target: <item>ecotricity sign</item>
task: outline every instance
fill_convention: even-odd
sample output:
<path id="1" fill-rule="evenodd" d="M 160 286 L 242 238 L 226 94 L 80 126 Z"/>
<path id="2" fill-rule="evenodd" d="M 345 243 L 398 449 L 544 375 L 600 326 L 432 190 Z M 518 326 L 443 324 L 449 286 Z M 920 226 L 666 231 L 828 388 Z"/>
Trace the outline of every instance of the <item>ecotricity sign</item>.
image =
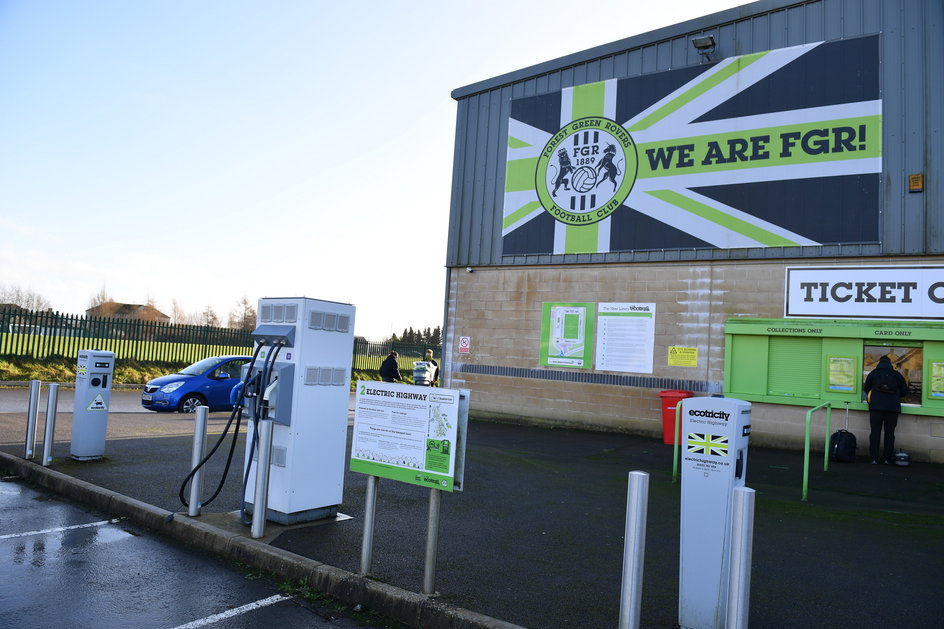
<path id="1" fill-rule="evenodd" d="M 787 267 L 786 272 L 785 317 L 873 319 L 944 320 L 944 266 L 923 265 L 917 266 L 809 267 Z"/>
<path id="2" fill-rule="evenodd" d="M 650 249 L 773 247 L 849 242 L 878 242 L 878 206 L 882 153 L 882 104 L 878 82 L 879 42 L 877 35 L 834 42 L 821 42 L 733 57 L 715 63 L 567 87 L 559 91 L 512 100 L 509 120 L 502 227 L 503 255 L 590 253 Z"/>

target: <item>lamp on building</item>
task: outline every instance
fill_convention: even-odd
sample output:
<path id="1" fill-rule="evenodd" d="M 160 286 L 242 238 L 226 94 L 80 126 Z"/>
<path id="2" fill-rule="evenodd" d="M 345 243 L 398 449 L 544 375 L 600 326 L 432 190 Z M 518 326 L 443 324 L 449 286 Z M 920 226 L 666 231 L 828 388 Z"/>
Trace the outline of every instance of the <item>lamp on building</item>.
<path id="1" fill-rule="evenodd" d="M 714 37 L 711 35 L 705 35 L 692 38 L 691 42 L 696 51 L 706 59 L 710 59 L 710 54 L 714 52 L 716 44 Z"/>

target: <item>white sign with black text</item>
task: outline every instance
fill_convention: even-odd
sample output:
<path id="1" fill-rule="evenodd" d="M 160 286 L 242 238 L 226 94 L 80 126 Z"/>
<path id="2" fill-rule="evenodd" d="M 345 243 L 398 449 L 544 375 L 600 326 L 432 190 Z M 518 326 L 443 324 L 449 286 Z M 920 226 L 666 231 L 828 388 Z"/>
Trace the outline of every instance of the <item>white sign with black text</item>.
<path id="1" fill-rule="evenodd" d="M 879 319 L 944 320 L 944 266 L 914 266 L 812 267 L 786 267 L 785 317 Z"/>

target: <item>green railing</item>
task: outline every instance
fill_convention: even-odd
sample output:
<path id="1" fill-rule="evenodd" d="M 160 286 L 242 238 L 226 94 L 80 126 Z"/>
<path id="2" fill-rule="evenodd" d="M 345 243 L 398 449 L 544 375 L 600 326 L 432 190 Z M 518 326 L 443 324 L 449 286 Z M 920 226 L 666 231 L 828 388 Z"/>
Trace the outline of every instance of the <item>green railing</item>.
<path id="1" fill-rule="evenodd" d="M 809 468 L 810 456 L 811 434 L 811 424 L 813 413 L 819 409 L 826 408 L 826 441 L 824 449 L 824 471 L 828 471 L 829 449 L 829 435 L 830 433 L 832 402 L 826 402 L 807 411 L 805 419 L 804 460 L 804 467 L 802 493 L 802 501 L 807 501 L 808 497 Z"/>

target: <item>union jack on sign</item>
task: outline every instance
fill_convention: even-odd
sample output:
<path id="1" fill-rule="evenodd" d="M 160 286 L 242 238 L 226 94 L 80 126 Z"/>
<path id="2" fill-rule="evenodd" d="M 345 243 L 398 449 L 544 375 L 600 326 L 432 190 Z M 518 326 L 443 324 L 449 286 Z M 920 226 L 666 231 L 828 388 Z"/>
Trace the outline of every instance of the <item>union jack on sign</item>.
<path id="1" fill-rule="evenodd" d="M 699 454 L 703 454 L 726 457 L 728 454 L 728 437 L 701 433 L 689 433 L 687 440 L 687 449 L 689 453 Z"/>

